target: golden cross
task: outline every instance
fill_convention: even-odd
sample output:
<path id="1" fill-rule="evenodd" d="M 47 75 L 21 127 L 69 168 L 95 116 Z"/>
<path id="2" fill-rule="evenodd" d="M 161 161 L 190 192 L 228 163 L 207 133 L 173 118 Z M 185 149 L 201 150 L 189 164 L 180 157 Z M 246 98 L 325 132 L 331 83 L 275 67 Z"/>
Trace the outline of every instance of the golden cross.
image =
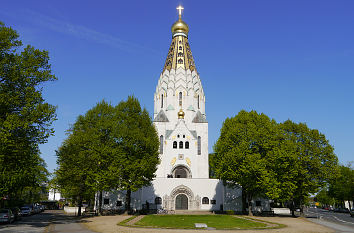
<path id="1" fill-rule="evenodd" d="M 181 5 L 176 8 L 179 12 L 179 18 L 181 18 L 182 12 L 183 8 L 184 9 Z"/>

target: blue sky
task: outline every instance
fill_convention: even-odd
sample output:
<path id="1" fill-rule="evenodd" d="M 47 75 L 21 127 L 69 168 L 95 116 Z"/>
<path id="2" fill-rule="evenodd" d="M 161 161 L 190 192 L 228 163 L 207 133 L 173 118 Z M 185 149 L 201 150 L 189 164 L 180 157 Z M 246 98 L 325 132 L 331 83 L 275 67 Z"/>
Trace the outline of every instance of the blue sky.
<path id="1" fill-rule="evenodd" d="M 181 4 L 185 7 L 183 18 L 190 26 L 189 41 L 206 96 L 206 110 L 209 123 L 209 147 L 210 151 L 219 136 L 220 129 L 225 118 L 234 116 L 242 109 L 262 112 L 279 122 L 290 119 L 296 122 L 303 122 L 325 134 L 334 148 L 340 162 L 344 164 L 354 160 L 354 27 L 354 0 L 286 0 L 240 0 L 220 1 L 192 0 L 186 1 L 162 0 L 140 1 L 135 0 L 123 1 L 95 1 L 1 0 L 0 20 L 18 31 L 23 42 L 49 51 L 53 73 L 58 77 L 58 81 L 44 84 L 44 96 L 47 102 L 57 106 L 58 120 L 54 123 L 55 133 L 40 149 L 50 171 L 56 168 L 55 151 L 66 137 L 65 132 L 79 114 L 83 114 L 103 99 L 115 104 L 134 94 L 152 115 L 153 109 L 153 96 L 171 41 L 170 27 L 178 17 L 175 7 Z"/>

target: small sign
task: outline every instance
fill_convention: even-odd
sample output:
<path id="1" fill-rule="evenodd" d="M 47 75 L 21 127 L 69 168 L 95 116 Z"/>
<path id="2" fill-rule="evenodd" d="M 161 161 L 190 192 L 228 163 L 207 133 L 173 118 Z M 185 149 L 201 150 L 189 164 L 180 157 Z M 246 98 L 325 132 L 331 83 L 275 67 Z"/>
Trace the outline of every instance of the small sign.
<path id="1" fill-rule="evenodd" d="M 207 228 L 208 227 L 207 224 L 203 223 L 195 223 L 195 227 L 198 228 Z"/>
<path id="2" fill-rule="evenodd" d="M 317 201 L 315 204 L 316 206 L 320 206 L 320 205 Z"/>

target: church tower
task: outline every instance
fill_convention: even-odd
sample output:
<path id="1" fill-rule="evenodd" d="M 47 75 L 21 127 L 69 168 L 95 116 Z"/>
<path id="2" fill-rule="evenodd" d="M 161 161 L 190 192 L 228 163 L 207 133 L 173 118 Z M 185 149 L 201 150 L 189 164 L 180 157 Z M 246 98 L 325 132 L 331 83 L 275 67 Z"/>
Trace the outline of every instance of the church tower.
<path id="1" fill-rule="evenodd" d="M 163 69 L 158 82 L 154 96 L 154 123 L 157 129 L 160 140 L 160 156 L 161 162 L 157 170 L 156 178 L 185 178 L 189 179 L 200 178 L 209 178 L 208 149 L 208 124 L 205 113 L 205 96 L 199 75 L 197 71 L 188 40 L 189 27 L 182 19 L 182 13 L 183 7 L 179 6 L 177 9 L 179 12 L 179 19 L 172 26 L 172 40 Z"/>
<path id="2" fill-rule="evenodd" d="M 132 208 L 149 210 L 162 208 L 169 211 L 180 210 L 206 211 L 229 210 L 235 210 L 240 211 L 242 206 L 241 188 L 227 188 L 220 179 L 209 179 L 208 138 L 208 124 L 205 112 L 205 96 L 201 81 L 193 58 L 188 38 L 189 27 L 182 19 L 182 13 L 183 7 L 176 8 L 179 12 L 179 18 L 172 26 L 172 39 L 164 66 L 156 87 L 154 98 L 154 124 L 157 130 L 160 141 L 160 162 L 156 172 L 156 176 L 149 186 L 145 186 L 131 194 Z M 123 209 L 125 190 L 116 190 L 112 193 L 104 192 L 105 203 L 116 203 L 115 209 Z M 103 208 L 111 208 L 107 205 Z"/>

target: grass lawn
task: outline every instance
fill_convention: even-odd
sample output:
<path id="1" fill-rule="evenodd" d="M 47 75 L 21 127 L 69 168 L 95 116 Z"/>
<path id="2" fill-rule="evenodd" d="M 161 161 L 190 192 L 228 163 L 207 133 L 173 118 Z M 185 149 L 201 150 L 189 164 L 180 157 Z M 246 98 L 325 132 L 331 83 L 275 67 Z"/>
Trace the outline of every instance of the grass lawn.
<path id="1" fill-rule="evenodd" d="M 266 224 L 249 220 L 244 219 L 229 215 L 147 215 L 135 224 L 137 226 L 149 227 L 170 228 L 195 229 L 195 223 L 205 223 L 209 227 L 220 229 L 242 229 L 259 228 L 263 228 L 267 226 Z"/>

